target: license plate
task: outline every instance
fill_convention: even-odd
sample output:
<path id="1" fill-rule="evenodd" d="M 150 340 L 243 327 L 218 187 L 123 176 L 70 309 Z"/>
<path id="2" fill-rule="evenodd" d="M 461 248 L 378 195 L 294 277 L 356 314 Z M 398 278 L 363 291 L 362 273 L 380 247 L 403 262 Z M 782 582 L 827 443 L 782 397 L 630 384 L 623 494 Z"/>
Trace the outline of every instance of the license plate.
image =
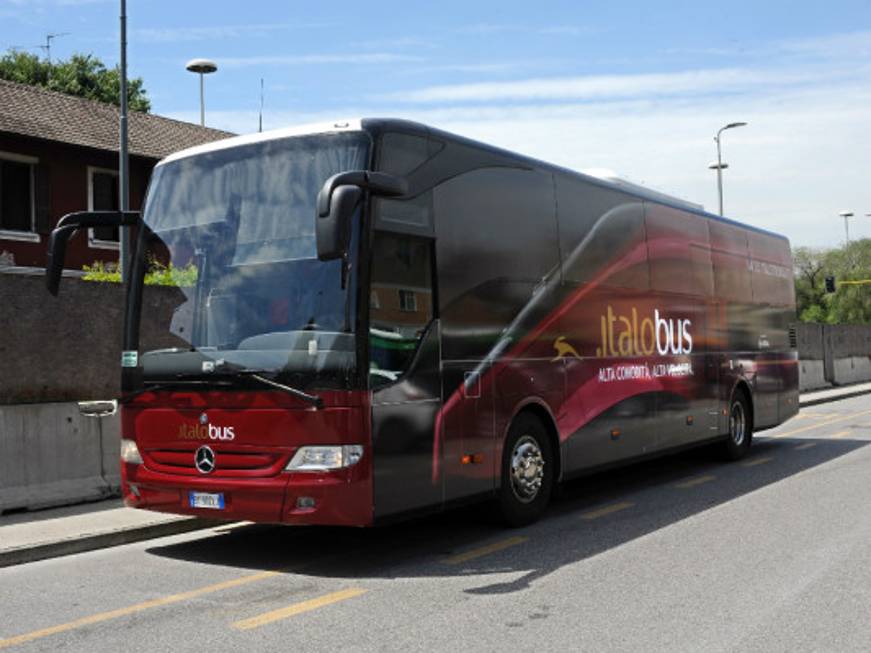
<path id="1" fill-rule="evenodd" d="M 215 509 L 220 510 L 224 509 L 224 497 L 222 493 L 212 493 L 190 492 L 189 495 L 189 503 L 190 507 L 194 508 Z"/>

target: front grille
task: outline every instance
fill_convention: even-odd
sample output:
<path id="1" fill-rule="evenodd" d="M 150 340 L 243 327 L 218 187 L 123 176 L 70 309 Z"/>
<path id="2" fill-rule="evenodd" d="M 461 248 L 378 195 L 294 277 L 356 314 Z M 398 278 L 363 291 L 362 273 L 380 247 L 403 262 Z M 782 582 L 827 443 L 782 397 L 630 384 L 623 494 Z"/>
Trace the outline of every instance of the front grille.
<path id="1" fill-rule="evenodd" d="M 797 349 L 797 330 L 795 326 L 790 326 L 788 330 L 789 344 L 791 349 Z"/>
<path id="2" fill-rule="evenodd" d="M 209 476 L 268 476 L 279 472 L 287 460 L 289 454 L 282 452 L 234 449 L 228 450 L 212 446 L 215 453 L 215 469 Z M 143 451 L 146 465 L 150 468 L 160 472 L 177 474 L 200 475 L 195 465 L 195 449 L 170 449 L 147 449 Z"/>

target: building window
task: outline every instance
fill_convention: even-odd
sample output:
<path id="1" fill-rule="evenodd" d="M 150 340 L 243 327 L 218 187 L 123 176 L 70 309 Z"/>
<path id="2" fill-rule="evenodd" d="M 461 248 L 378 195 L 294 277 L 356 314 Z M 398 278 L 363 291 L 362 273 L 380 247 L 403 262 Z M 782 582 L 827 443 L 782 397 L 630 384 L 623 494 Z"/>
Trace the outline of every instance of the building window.
<path id="1" fill-rule="evenodd" d="M 88 167 L 88 208 L 92 211 L 116 211 L 120 209 L 119 194 L 118 171 Z M 119 248 L 119 227 L 97 227 L 89 230 L 89 246 L 98 248 L 115 249 Z"/>
<path id="2" fill-rule="evenodd" d="M 417 312 L 417 304 L 415 292 L 408 290 L 399 290 L 399 298 L 400 310 L 404 312 Z"/>
<path id="3" fill-rule="evenodd" d="M 36 232 L 35 169 L 38 159 L 0 152 L 0 239 L 25 240 L 39 242 L 40 238 Z"/>

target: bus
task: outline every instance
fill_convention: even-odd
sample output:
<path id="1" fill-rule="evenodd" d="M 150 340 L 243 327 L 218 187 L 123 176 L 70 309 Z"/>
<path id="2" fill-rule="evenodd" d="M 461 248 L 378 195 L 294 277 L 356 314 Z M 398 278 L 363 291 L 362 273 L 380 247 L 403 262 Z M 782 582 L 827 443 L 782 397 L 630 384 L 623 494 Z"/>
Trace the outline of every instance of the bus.
<path id="1" fill-rule="evenodd" d="M 363 119 L 231 138 L 175 153 L 156 165 L 142 212 L 75 213 L 64 217 L 51 236 L 46 285 L 57 294 L 66 242 L 77 230 L 95 226 L 129 226 L 137 236 L 126 293 L 120 404 L 122 491 L 127 506 L 183 514 L 287 524 L 367 526 L 488 498 L 510 525 L 525 525 L 541 517 L 557 484 L 573 477 L 701 445 L 713 445 L 729 460 L 745 457 L 755 432 L 778 425 L 798 412 L 798 370 L 795 336 L 789 329 L 795 310 L 789 242 L 779 235 L 707 213 L 699 207 L 637 186 L 595 178 L 412 122 L 390 119 Z M 176 282 L 162 286 L 143 283 L 155 260 Z"/>

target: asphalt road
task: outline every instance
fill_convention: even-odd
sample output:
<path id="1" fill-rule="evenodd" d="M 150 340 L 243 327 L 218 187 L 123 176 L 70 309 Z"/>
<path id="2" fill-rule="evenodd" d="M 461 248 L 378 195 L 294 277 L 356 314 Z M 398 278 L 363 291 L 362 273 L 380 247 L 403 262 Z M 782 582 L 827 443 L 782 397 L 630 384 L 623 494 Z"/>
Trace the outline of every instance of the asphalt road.
<path id="1" fill-rule="evenodd" d="M 871 446 L 871 398 L 865 396 L 812 407 L 778 429 L 758 434 L 751 455 L 741 463 L 722 464 L 705 452 L 693 452 L 570 483 L 542 522 L 522 530 L 507 530 L 487 519 L 483 509 L 471 509 L 377 530 L 303 529 L 245 525 L 223 528 L 0 569 L 0 650 L 148 651 L 495 650 L 871 651 Z"/>

